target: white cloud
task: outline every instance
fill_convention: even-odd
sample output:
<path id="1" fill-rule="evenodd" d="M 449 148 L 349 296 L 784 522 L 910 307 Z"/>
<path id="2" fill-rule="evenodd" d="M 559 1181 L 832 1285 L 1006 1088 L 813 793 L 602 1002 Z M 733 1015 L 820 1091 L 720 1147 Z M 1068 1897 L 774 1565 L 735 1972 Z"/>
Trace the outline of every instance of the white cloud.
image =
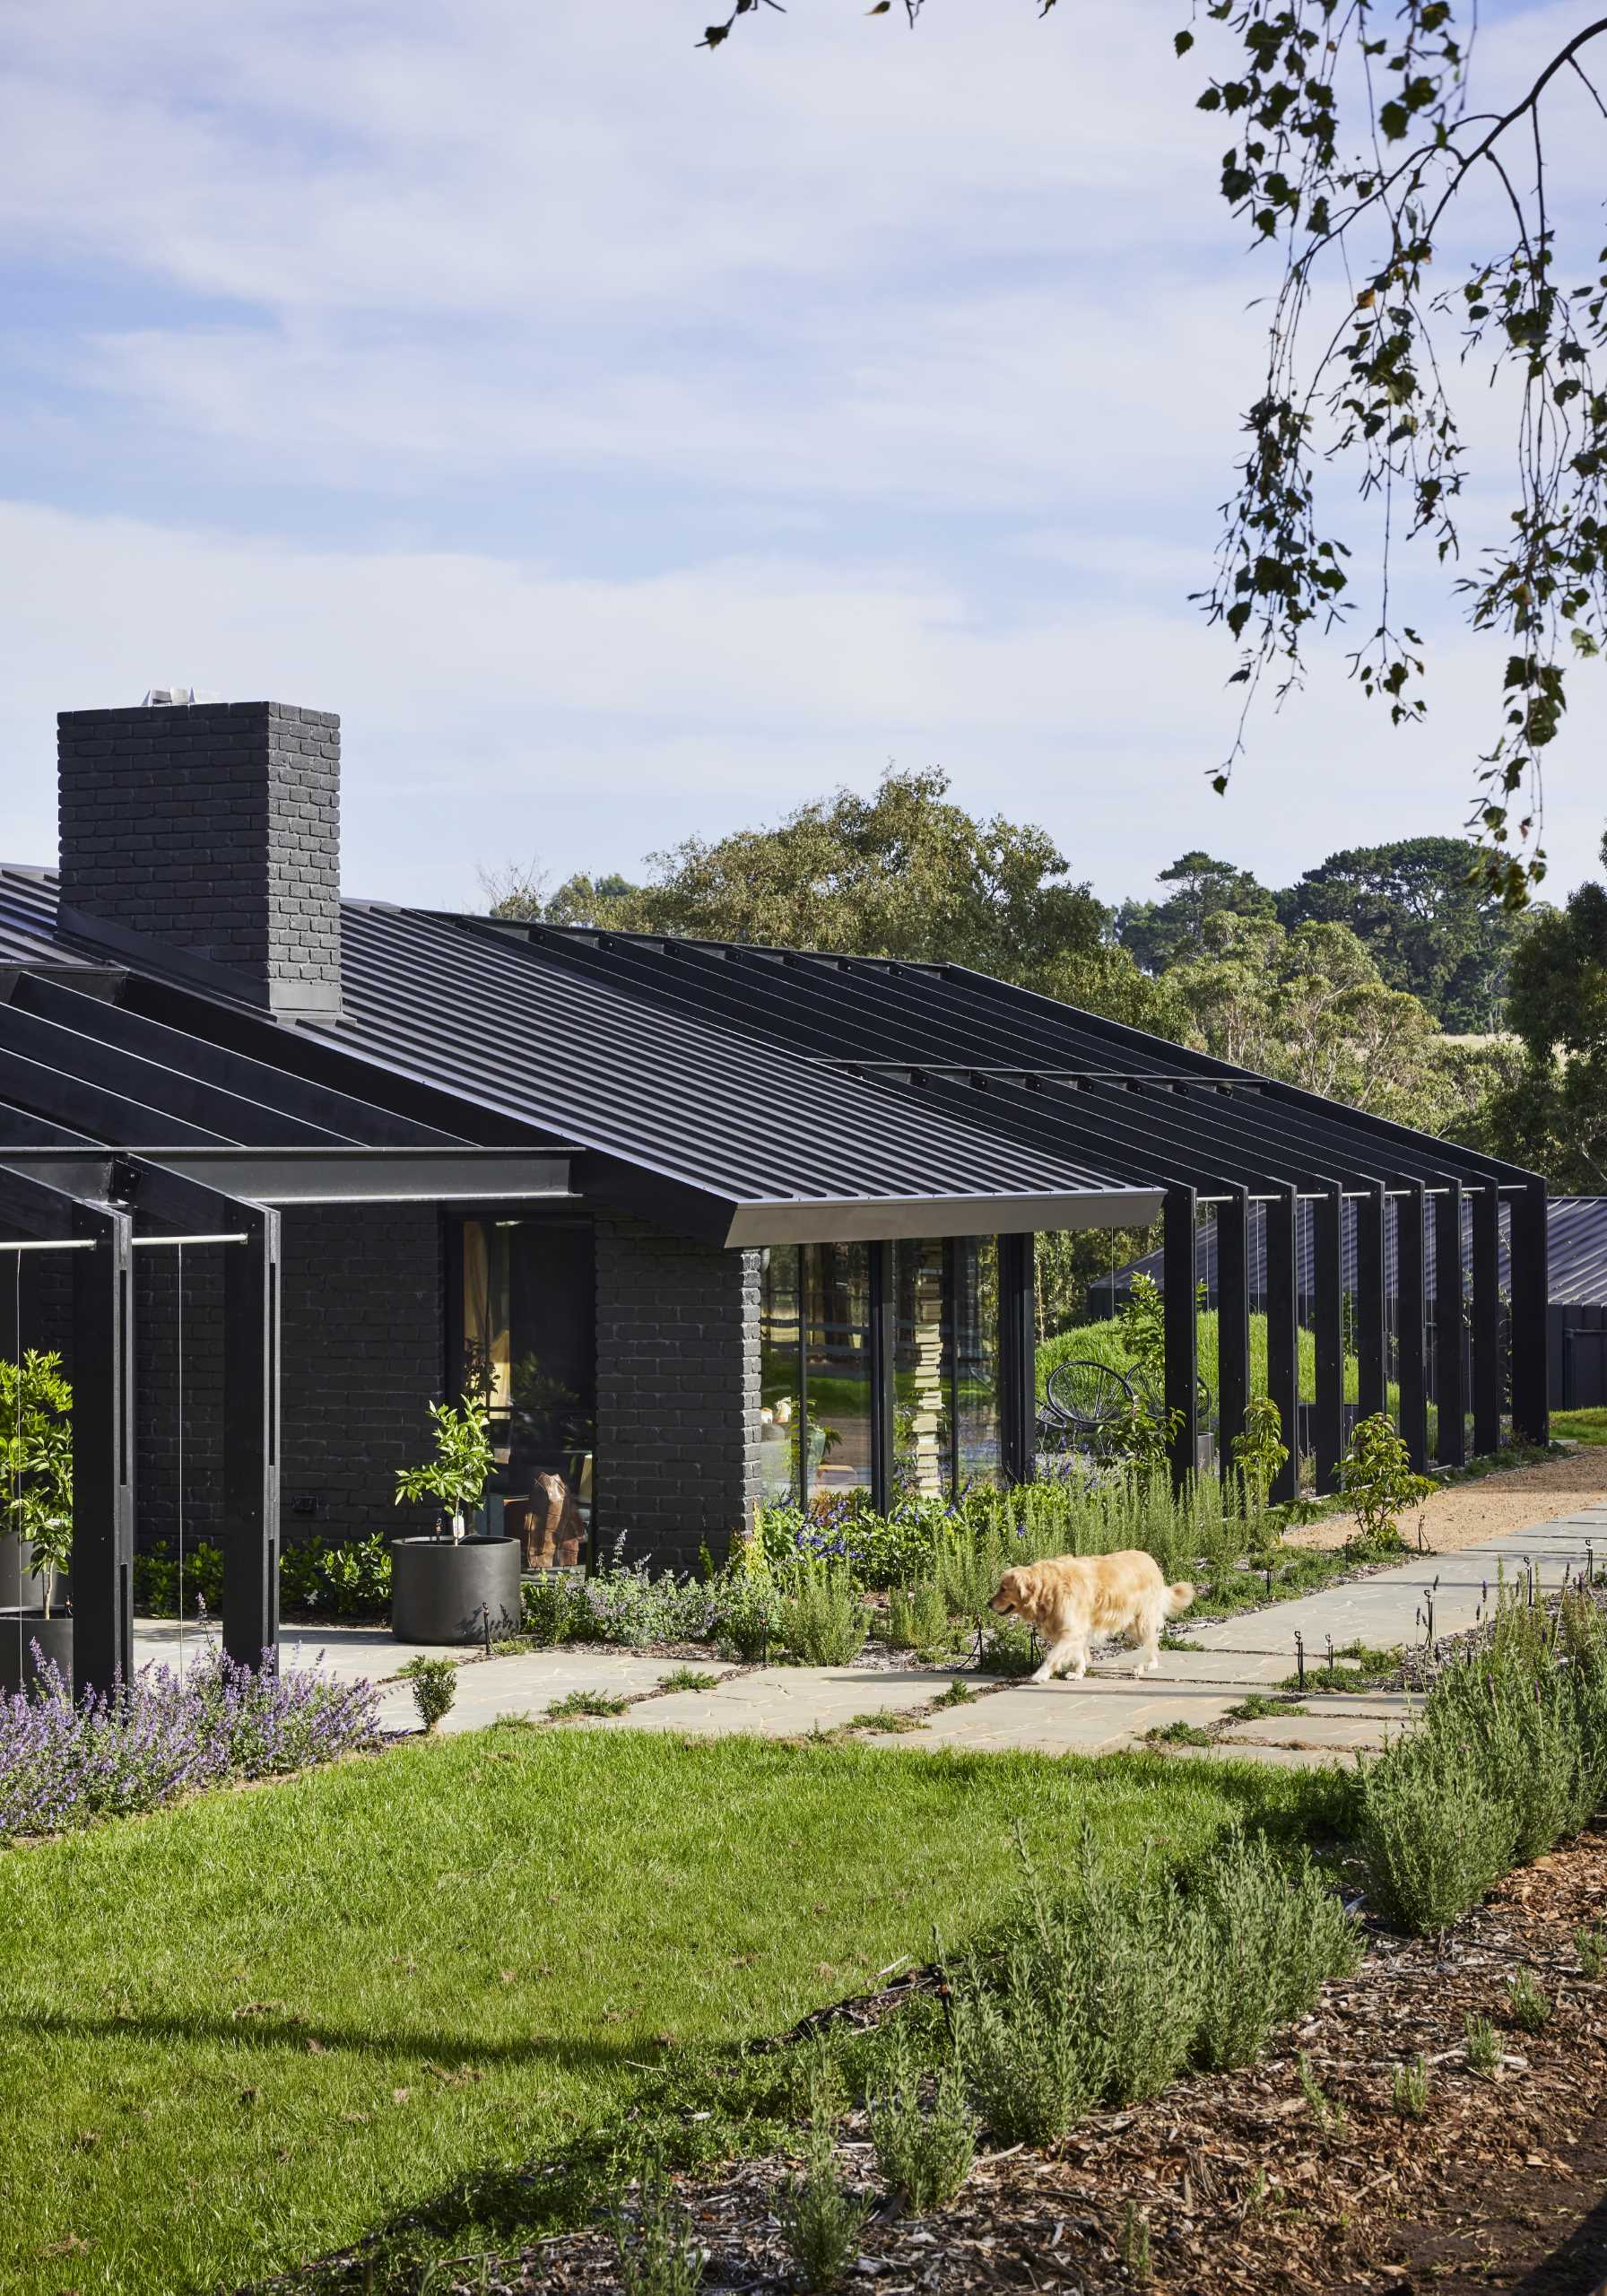
<path id="1" fill-rule="evenodd" d="M 848 580 L 838 567 L 734 561 L 646 579 L 580 580 L 551 568 L 467 553 L 310 552 L 0 505 L 0 600 L 13 668 L 0 710 L 0 753 L 8 758 L 4 857 L 48 858 L 53 841 L 52 724 L 56 709 L 123 703 L 168 678 L 195 682 L 232 699 L 267 697 L 340 709 L 345 725 L 345 883 L 355 892 L 439 903 L 475 900 L 477 863 L 534 858 L 552 867 L 634 868 L 648 848 L 769 817 L 845 779 L 868 787 L 887 761 L 945 766 L 971 807 L 1042 820 L 1108 898 L 1139 891 L 1174 852 L 1204 843 L 1282 883 L 1333 847 L 1451 826 L 1459 817 L 1494 665 L 1481 648 L 1452 640 L 1430 727 L 1395 735 L 1328 662 L 1312 692 L 1268 718 L 1226 804 L 1205 786 L 1230 725 L 1221 647 L 1190 618 L 1126 605 L 1049 609 L 1004 626 L 978 618 L 965 594 L 907 570 Z M 1562 884 L 1593 866 L 1598 798 L 1584 770 L 1592 748 L 1582 725 L 1556 769 L 1551 846 Z"/>
<path id="2" fill-rule="evenodd" d="M 472 899 L 476 860 L 539 855 L 556 865 L 634 866 L 647 848 L 777 813 L 844 778 L 866 786 L 887 758 L 948 765 L 966 802 L 1044 819 L 1108 895 L 1139 890 L 1176 850 L 1201 842 L 1283 879 L 1333 846 L 1460 822 L 1472 760 L 1493 726 L 1497 654 L 1472 645 L 1423 584 L 1440 700 L 1429 728 L 1393 737 L 1332 658 L 1281 718 L 1264 718 L 1226 807 L 1204 781 L 1229 740 L 1229 654 L 1183 601 L 1204 577 L 1261 339 L 1246 301 L 1272 283 L 1267 262 L 1244 259 L 1213 189 L 1222 127 L 1190 108 L 1210 61 L 1173 61 L 1167 13 L 1092 0 L 1054 13 L 933 0 L 915 37 L 843 0 L 806 0 L 700 57 L 697 0 L 619 0 L 585 9 L 434 0 L 62 0 L 9 20 L 0 250 L 53 291 L 13 348 L 4 437 L 14 503 L 0 511 L 11 674 L 0 712 L 10 761 L 4 845 L 22 856 L 49 846 L 49 720 L 60 705 L 129 699 L 167 676 L 341 708 L 348 728 L 348 882 L 420 900 Z M 1552 780 L 1557 882 L 1594 865 L 1586 716 L 1581 706 Z M 1530 10 L 1482 35 L 1486 60 L 1516 69 L 1567 9 Z M 1339 475 L 1333 501 L 1362 564 L 1368 528 Z M 47 506 L 138 502 L 137 519 Z"/>

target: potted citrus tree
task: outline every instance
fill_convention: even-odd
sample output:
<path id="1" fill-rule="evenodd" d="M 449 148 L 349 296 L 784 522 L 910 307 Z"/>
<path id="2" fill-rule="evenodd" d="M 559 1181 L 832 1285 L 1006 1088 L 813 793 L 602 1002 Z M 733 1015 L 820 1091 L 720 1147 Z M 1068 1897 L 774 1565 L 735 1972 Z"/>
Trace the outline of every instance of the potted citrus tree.
<path id="1" fill-rule="evenodd" d="M 444 1402 L 429 1406 L 434 1431 L 434 1456 L 419 1465 L 397 1470 L 396 1503 L 434 1503 L 439 1510 L 435 1534 L 393 1541 L 392 1628 L 396 1639 L 413 1643 L 458 1644 L 474 1641 L 488 1631 L 499 1636 L 517 1631 L 520 1614 L 520 1546 L 516 1538 L 473 1530 L 493 1463 L 486 1405 L 470 1390 L 456 1405 Z"/>
<path id="2" fill-rule="evenodd" d="M 0 1687 L 17 1692 L 37 1678 L 33 1648 L 56 1666 L 70 1688 L 73 1670 L 73 1621 L 58 1601 L 58 1578 L 70 1564 L 73 1530 L 72 1390 L 58 1352 L 29 1349 L 19 1363 L 0 1360 L 0 1518 L 4 1527 L 0 1582 L 6 1598 L 0 1618 Z"/>

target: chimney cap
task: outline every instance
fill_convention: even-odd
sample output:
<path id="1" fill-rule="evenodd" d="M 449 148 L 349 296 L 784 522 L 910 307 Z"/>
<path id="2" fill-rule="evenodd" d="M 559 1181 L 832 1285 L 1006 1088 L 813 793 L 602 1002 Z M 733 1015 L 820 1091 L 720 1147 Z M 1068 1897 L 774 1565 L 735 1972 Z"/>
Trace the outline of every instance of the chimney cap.
<path id="1" fill-rule="evenodd" d="M 143 706 L 183 706 L 213 702 L 220 697 L 195 686 L 173 684 L 152 687 L 144 695 Z"/>

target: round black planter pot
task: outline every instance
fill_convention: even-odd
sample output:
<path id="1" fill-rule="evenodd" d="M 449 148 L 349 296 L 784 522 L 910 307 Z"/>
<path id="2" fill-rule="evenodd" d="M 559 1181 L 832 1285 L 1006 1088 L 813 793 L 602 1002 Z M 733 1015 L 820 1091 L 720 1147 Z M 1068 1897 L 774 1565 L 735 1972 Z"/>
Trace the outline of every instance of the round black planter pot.
<path id="1" fill-rule="evenodd" d="M 393 1540 L 392 1631 L 400 1641 L 430 1645 L 460 1645 L 477 1641 L 485 1634 L 488 1612 L 491 1635 L 499 1637 L 517 1633 L 521 1623 L 521 1545 L 512 1536 L 465 1536 L 461 1542 L 430 1537 Z"/>
<path id="2" fill-rule="evenodd" d="M 41 1576 L 36 1578 L 32 1570 L 33 1551 L 31 1543 L 12 1535 L 0 1535 L 0 1611 L 42 1608 L 45 1591 Z"/>
<path id="3" fill-rule="evenodd" d="M 38 1644 L 39 1658 L 55 1665 L 69 1692 L 73 1689 L 73 1618 L 56 1613 L 47 1618 L 41 1609 L 12 1609 L 0 1611 L 0 1690 L 10 1695 L 30 1687 L 39 1678 L 32 1645 Z"/>

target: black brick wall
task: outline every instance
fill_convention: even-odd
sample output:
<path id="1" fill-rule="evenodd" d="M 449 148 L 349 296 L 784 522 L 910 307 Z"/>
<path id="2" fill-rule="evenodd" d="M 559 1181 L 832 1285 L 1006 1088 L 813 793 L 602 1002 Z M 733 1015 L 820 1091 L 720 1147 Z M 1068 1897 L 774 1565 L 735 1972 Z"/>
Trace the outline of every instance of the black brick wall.
<path id="1" fill-rule="evenodd" d="M 430 1434 L 425 1405 L 441 1396 L 444 1373 L 443 1264 L 439 1215 L 432 1205 L 291 1207 L 282 1214 L 282 1541 L 329 1540 L 428 1527 L 429 1516 L 394 1504 L 395 1470 L 428 1456 Z M 178 1254 L 165 1249 L 136 1253 L 136 1535 L 141 1546 L 175 1543 L 180 1477 Z M 185 1544 L 221 1540 L 222 1485 L 222 1258 L 228 1247 L 203 1247 L 184 1255 L 183 1469 Z"/>
<path id="2" fill-rule="evenodd" d="M 395 1470 L 428 1457 L 431 1446 L 426 1405 L 443 1396 L 445 1335 L 443 1250 L 439 1214 L 432 1205 L 289 1208 L 282 1214 L 283 1353 L 282 1498 L 285 1541 L 313 1535 L 341 1540 L 378 1530 L 391 1535 L 430 1527 L 431 1516 L 395 1505 Z"/>
<path id="3" fill-rule="evenodd" d="M 58 790 L 62 904 L 83 917 L 162 942 L 190 958 L 229 967 L 250 983 L 259 1000 L 282 1012 L 332 1009 L 339 993 L 339 718 L 334 715 L 267 701 L 65 712 L 58 717 Z"/>
<path id="4" fill-rule="evenodd" d="M 734 1251 L 665 1233 L 629 1216 L 599 1209 L 596 1215 L 597 1387 L 596 1498 L 600 1557 L 623 1530 L 627 1559 L 691 1567 L 704 1543 L 719 1561 L 751 1521 L 759 1492 L 760 1259 L 754 1251 Z"/>

